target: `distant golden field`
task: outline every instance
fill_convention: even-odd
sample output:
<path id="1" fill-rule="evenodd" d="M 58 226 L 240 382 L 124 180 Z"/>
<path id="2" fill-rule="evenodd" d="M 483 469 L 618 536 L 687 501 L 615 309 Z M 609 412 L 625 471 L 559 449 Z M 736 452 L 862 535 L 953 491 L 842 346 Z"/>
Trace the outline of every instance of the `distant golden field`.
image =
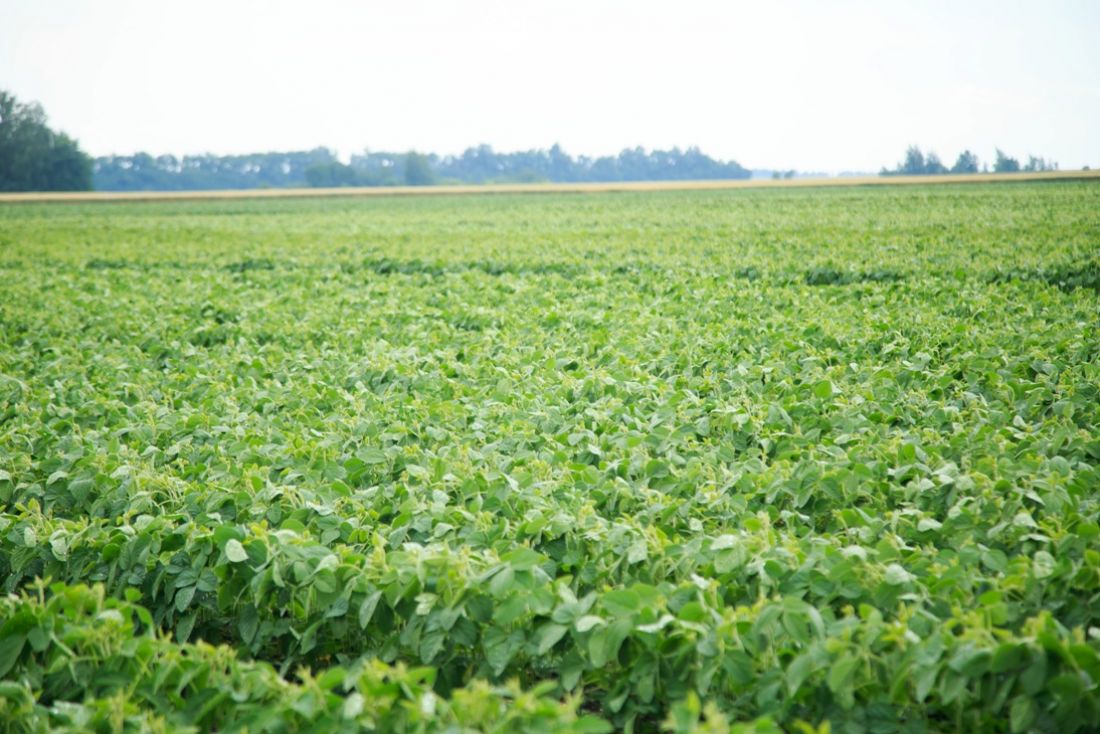
<path id="1" fill-rule="evenodd" d="M 422 195 L 441 195 L 491 193 L 583 193 L 628 191 L 714 190 L 746 188 L 891 185 L 1047 181 L 1100 178 L 1100 170 L 1079 170 L 1026 173 L 993 174 L 893 176 L 872 176 L 833 178 L 808 178 L 784 180 L 756 179 L 731 180 L 580 183 L 552 183 L 420 186 L 255 189 L 186 191 L 78 192 L 38 192 L 0 193 L 0 202 L 62 202 L 235 199 L 302 197 Z"/>

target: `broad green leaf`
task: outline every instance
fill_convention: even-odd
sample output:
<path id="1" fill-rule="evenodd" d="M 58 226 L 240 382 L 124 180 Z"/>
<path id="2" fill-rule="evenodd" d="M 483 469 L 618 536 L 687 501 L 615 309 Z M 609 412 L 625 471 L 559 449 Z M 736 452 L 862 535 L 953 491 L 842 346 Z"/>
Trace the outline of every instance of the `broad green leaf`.
<path id="1" fill-rule="evenodd" d="M 225 553 L 228 560 L 234 563 L 238 563 L 246 561 L 248 557 L 247 553 L 242 544 L 237 539 L 229 539 L 225 546 Z"/>
<path id="2" fill-rule="evenodd" d="M 550 623 L 542 625 L 537 635 L 538 642 L 537 651 L 539 655 L 544 655 L 566 634 L 568 627 L 564 625 Z"/>
<path id="3" fill-rule="evenodd" d="M 1021 734 L 1030 730 L 1037 720 L 1038 714 L 1038 709 L 1033 699 L 1029 697 L 1020 697 L 1013 700 L 1010 710 L 1009 721 L 1011 731 L 1015 734 Z"/>
<path id="4" fill-rule="evenodd" d="M 897 586 L 906 584 L 915 580 L 915 577 L 902 566 L 896 563 L 892 563 L 887 565 L 885 573 L 885 580 L 887 584 Z"/>

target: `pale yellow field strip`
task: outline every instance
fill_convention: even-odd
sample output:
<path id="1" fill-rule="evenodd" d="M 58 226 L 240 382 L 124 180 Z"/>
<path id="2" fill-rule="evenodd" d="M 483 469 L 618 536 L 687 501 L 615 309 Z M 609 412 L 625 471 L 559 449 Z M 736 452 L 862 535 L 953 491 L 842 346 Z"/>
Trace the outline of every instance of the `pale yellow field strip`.
<path id="1" fill-rule="evenodd" d="M 554 183 L 365 187 L 245 189 L 239 190 L 91 192 L 40 192 L 0 193 L 0 202 L 68 202 L 159 201 L 317 197 L 402 196 L 485 194 L 591 193 L 612 192 L 707 190 L 860 186 L 880 186 L 1041 181 L 1100 180 L 1100 170 L 1025 173 L 904 176 L 875 176 L 822 178 L 680 181 L 613 182 L 605 183 Z"/>

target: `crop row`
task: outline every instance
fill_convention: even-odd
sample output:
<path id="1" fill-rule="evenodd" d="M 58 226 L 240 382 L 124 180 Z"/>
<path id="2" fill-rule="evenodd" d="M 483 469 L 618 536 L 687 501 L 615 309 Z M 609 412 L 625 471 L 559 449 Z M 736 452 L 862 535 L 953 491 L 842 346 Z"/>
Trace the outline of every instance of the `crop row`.
<path id="1" fill-rule="evenodd" d="M 432 692 L 433 670 L 425 668 L 390 667 L 376 661 L 344 668 L 332 667 L 315 677 L 302 670 L 297 683 L 288 683 L 266 664 L 241 661 L 231 649 L 204 644 L 182 645 L 156 634 L 151 615 L 139 605 L 105 596 L 101 587 L 54 585 L 48 591 L 41 586 L 30 596 L 0 598 L 0 719 L 17 723 L 22 731 L 102 731 L 347 732 L 520 731 L 600 734 L 610 729 L 603 720 L 576 714 L 576 702 L 561 703 L 538 691 L 524 692 L 514 685 L 493 688 L 482 683 L 454 691 L 444 700 Z"/>

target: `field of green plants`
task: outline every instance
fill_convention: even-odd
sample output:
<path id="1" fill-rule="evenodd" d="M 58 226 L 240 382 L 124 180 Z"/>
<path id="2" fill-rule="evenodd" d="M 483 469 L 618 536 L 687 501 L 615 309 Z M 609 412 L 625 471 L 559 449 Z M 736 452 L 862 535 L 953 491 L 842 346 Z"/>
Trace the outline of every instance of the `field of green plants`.
<path id="1" fill-rule="evenodd" d="M 1072 732 L 1100 728 L 1100 182 L 854 188 L 202 202 L 0 205 L 0 731 L 463 732 Z"/>

